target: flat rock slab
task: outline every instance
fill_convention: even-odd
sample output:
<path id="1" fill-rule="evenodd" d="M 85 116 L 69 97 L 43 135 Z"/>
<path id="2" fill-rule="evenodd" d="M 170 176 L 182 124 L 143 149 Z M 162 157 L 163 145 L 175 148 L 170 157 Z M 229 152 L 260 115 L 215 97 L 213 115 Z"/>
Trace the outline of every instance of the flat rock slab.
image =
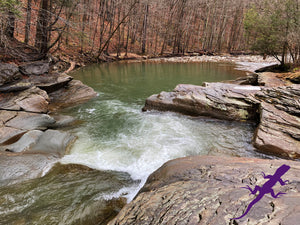
<path id="1" fill-rule="evenodd" d="M 149 110 L 172 111 L 197 116 L 211 116 L 219 119 L 236 120 L 254 120 L 257 116 L 256 110 L 251 103 L 246 101 L 249 96 L 261 90 L 262 88 L 248 85 L 240 85 L 220 83 L 205 83 L 204 86 L 189 85 L 183 84 L 177 85 L 175 89 L 171 92 L 162 92 L 157 95 L 153 95 L 148 98 L 143 109 L 144 111 Z"/>
<path id="2" fill-rule="evenodd" d="M 18 111 L 23 110 L 29 112 L 31 112 L 44 113 L 48 111 L 49 98 L 46 92 L 36 87 L 31 87 L 31 88 L 20 92 L 2 93 L 0 95 L 0 110 L 11 110 Z"/>
<path id="3" fill-rule="evenodd" d="M 300 179 L 299 175 L 300 167 L 300 162 L 281 160 L 271 160 L 240 158 L 226 158 L 206 156 L 195 156 L 169 161 L 151 175 L 144 186 L 134 200 L 125 206 L 120 212 L 117 217 L 108 223 L 110 225 L 141 224 L 145 225 L 152 224 L 255 224 L 274 224 L 291 225 L 298 224 L 300 217 Z M 248 185 L 253 188 L 257 185 L 261 186 L 268 180 L 263 178 L 262 171 L 267 175 L 273 175 L 276 170 L 283 164 L 289 165 L 291 168 L 281 179 L 290 181 L 287 185 L 282 186 L 278 183 L 273 187 L 274 193 L 282 192 L 287 193 L 279 198 L 275 199 L 268 193 L 257 203 L 253 207 L 247 215 L 239 220 L 234 221 L 229 219 L 241 216 L 249 204 L 256 196 L 250 195 L 248 190 L 240 188 Z"/>

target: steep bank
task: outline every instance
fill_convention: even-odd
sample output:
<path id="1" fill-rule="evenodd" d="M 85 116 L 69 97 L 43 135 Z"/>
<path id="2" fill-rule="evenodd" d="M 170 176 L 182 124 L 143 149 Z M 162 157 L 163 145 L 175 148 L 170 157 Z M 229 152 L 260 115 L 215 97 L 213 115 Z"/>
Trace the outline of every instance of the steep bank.
<path id="1" fill-rule="evenodd" d="M 231 158 L 204 156 L 195 156 L 177 159 L 168 162 L 159 169 L 149 176 L 147 182 L 133 201 L 124 207 L 115 219 L 110 222 L 109 225 L 118 224 L 141 224 L 145 225 L 152 224 L 255 224 L 273 224 L 292 225 L 297 224 L 300 218 L 299 209 L 300 195 L 299 176 L 300 164 L 297 162 L 282 160 L 271 160 L 240 158 Z M 248 195 L 250 190 L 240 189 L 248 185 L 253 188 L 257 185 L 261 187 L 267 180 L 262 177 L 262 171 L 267 175 L 273 175 L 276 169 L 284 164 L 288 165 L 292 168 L 282 176 L 283 181 L 289 180 L 286 186 L 282 186 L 278 184 L 272 188 L 275 194 L 281 192 L 286 194 L 274 199 L 270 194 L 266 194 L 259 202 L 255 204 L 247 215 L 243 218 L 239 220 L 230 220 L 230 218 L 241 216 L 245 211 L 248 205 L 256 197 Z"/>

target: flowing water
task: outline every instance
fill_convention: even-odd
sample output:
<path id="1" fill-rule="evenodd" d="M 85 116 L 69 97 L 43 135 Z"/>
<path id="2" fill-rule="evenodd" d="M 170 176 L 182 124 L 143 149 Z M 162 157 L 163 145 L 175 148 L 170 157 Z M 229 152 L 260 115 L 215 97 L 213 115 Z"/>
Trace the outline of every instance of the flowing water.
<path id="1" fill-rule="evenodd" d="M 233 79 L 245 75 L 243 72 L 235 70 L 232 64 L 203 63 L 183 64 L 165 63 L 161 64 L 153 63 L 115 63 L 91 66 L 80 70 L 72 75 L 77 79 L 94 88 L 99 94 L 98 98 L 67 111 L 86 123 L 73 131 L 79 138 L 75 144 L 70 155 L 64 156 L 62 163 L 79 163 L 100 170 L 109 170 L 126 172 L 135 180 L 141 180 L 139 187 L 133 186 L 132 190 L 126 191 L 129 201 L 133 198 L 137 190 L 145 181 L 149 174 L 158 168 L 165 162 L 172 159 L 192 155 L 216 155 L 261 157 L 250 144 L 254 129 L 254 125 L 249 123 L 231 122 L 199 117 L 190 117 L 173 113 L 149 112 L 143 113 L 141 110 L 146 98 L 152 94 L 164 91 L 171 91 L 177 84 L 186 83 L 201 85 L 205 81 L 210 82 Z"/>
<path id="2" fill-rule="evenodd" d="M 79 137 L 69 154 L 60 161 L 64 164 L 81 164 L 98 170 L 81 172 L 75 171 L 55 170 L 44 177 L 8 187 L 0 188 L 0 213 L 2 218 L 0 224 L 95 224 L 96 218 L 100 216 L 99 211 L 107 207 L 106 200 L 123 196 L 130 201 L 144 183 L 149 174 L 158 168 L 165 162 L 175 158 L 193 155 L 208 155 L 262 157 L 250 144 L 255 125 L 250 123 L 231 122 L 201 117 L 191 117 L 169 112 L 162 113 L 154 111 L 142 113 L 141 109 L 146 98 L 152 94 L 164 91 L 170 91 L 179 83 L 201 84 L 205 81 L 211 82 L 234 79 L 245 74 L 234 69 L 233 65 L 228 64 L 204 63 L 183 64 L 133 63 L 113 63 L 107 64 L 88 66 L 71 75 L 98 91 L 98 97 L 84 104 L 64 111 L 67 115 L 72 115 L 82 122 L 80 126 L 74 127 L 68 130 Z"/>

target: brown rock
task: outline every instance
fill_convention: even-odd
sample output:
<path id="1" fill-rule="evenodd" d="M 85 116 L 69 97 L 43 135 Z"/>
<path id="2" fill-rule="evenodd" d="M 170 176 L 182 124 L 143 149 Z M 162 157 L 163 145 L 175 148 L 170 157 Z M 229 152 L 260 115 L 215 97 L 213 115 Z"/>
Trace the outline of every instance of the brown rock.
<path id="1" fill-rule="evenodd" d="M 281 160 L 271 160 L 239 158 L 226 158 L 203 156 L 195 156 L 169 161 L 151 175 L 144 186 L 134 200 L 125 206 L 120 212 L 116 218 L 109 222 L 109 225 L 116 224 L 120 225 L 139 224 L 226 224 L 276 224 L 293 225 L 300 220 L 299 208 L 300 196 L 300 179 L 298 175 L 300 168 L 300 163 L 291 161 Z M 260 174 L 263 172 L 267 175 L 273 175 L 277 168 L 284 164 L 288 165 L 292 168 L 281 179 L 289 181 L 288 185 L 282 186 L 278 184 L 273 187 L 274 193 L 283 192 L 286 194 L 276 199 L 272 198 L 270 194 L 267 194 L 257 203 L 253 207 L 247 215 L 241 219 L 236 221 L 231 221 L 230 218 L 241 216 L 249 204 L 256 197 L 249 194 L 248 190 L 239 188 L 248 185 L 252 188 L 256 185 L 262 186 L 267 180 Z"/>
<path id="2" fill-rule="evenodd" d="M 13 93 L 2 93 L 0 96 L 0 110 L 13 110 L 18 111 L 22 110 L 30 112 L 33 112 L 44 113 L 48 111 L 49 98 L 46 92 L 36 87 L 31 88 L 24 91 Z"/>

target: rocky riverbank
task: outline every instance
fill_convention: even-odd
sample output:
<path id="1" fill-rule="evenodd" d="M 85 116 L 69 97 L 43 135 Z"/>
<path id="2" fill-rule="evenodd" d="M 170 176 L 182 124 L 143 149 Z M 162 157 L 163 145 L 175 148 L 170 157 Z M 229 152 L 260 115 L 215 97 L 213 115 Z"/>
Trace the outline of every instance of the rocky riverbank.
<path id="1" fill-rule="evenodd" d="M 292 225 L 297 224 L 300 219 L 300 180 L 298 174 L 300 170 L 300 161 L 272 160 L 245 158 L 231 158 L 204 156 L 193 156 L 173 160 L 166 163 L 151 175 L 134 200 L 125 206 L 115 218 L 108 225 L 119 224 L 206 224 L 271 224 Z M 162 92 L 147 99 L 143 110 L 172 111 L 195 116 L 208 116 L 226 120 L 251 121 L 257 121 L 257 127 L 253 137 L 253 145 L 265 153 L 278 155 L 285 158 L 294 159 L 300 159 L 300 94 L 299 73 L 286 76 L 279 74 L 263 73 L 252 74 L 233 82 L 227 83 L 205 83 L 201 86 L 179 84 L 172 92 Z M 256 196 L 249 195 L 250 187 L 253 191 L 256 186 L 267 188 L 271 185 L 264 185 L 267 181 L 275 178 L 267 175 L 273 175 L 281 165 L 287 165 L 291 169 L 279 177 L 268 191 L 259 200 L 256 192 Z M 233 219 L 245 214 L 250 203 L 255 203 L 246 215 L 239 219 Z M 285 193 L 280 198 L 276 198 L 278 193 Z M 259 194 L 263 194 L 262 189 L 257 189 Z M 240 189 L 248 186 L 249 188 Z"/>
<path id="2" fill-rule="evenodd" d="M 149 177 L 146 183 L 134 200 L 125 206 L 114 220 L 110 221 L 109 225 L 134 224 L 146 225 L 153 224 L 201 224 L 205 225 L 210 224 L 274 224 L 291 225 L 298 224 L 300 217 L 300 180 L 299 176 L 300 166 L 299 162 L 283 160 L 270 160 L 242 158 L 229 158 L 206 156 L 194 156 L 192 157 L 182 158 L 169 161 L 151 175 Z M 249 190 L 240 188 L 249 185 L 253 190 L 256 185 L 261 186 L 268 180 L 263 178 L 262 171 L 267 175 L 273 175 L 277 169 L 284 164 L 288 165 L 292 168 L 282 176 L 283 181 L 288 180 L 287 185 L 282 186 L 278 184 L 273 186 L 274 194 L 281 192 L 286 194 L 275 199 L 269 193 L 264 195 L 262 199 L 254 205 L 246 216 L 238 220 L 229 220 L 232 218 L 241 216 L 245 211 L 250 202 L 254 200 L 255 196 L 249 194 Z"/>
<path id="3" fill-rule="evenodd" d="M 59 115 L 54 112 L 61 107 L 75 105 L 81 103 L 98 95 L 89 87 L 65 74 L 60 74 L 52 71 L 48 62 L 37 61 L 18 65 L 1 63 L 0 66 L 0 170 L 1 177 L 0 178 L 2 185 L 18 182 L 43 175 L 59 158 L 63 156 L 71 145 L 75 141 L 76 137 L 69 133 L 58 129 L 67 126 L 72 125 L 75 121 L 72 117 Z"/>
<path id="4" fill-rule="evenodd" d="M 276 74 L 265 72 L 266 73 L 252 74 L 245 78 L 236 81 L 232 83 L 205 83 L 201 86 L 181 84 L 176 87 L 172 92 L 162 92 L 157 95 L 153 95 L 148 98 L 143 109 L 145 111 L 149 110 L 172 111 L 195 116 L 209 116 L 221 119 L 232 120 L 248 120 L 255 121 L 259 124 L 253 137 L 253 143 L 256 148 L 265 153 L 278 155 L 282 157 L 293 159 L 300 158 L 300 92 L 300 84 L 294 84 L 287 80 L 279 78 Z"/>

